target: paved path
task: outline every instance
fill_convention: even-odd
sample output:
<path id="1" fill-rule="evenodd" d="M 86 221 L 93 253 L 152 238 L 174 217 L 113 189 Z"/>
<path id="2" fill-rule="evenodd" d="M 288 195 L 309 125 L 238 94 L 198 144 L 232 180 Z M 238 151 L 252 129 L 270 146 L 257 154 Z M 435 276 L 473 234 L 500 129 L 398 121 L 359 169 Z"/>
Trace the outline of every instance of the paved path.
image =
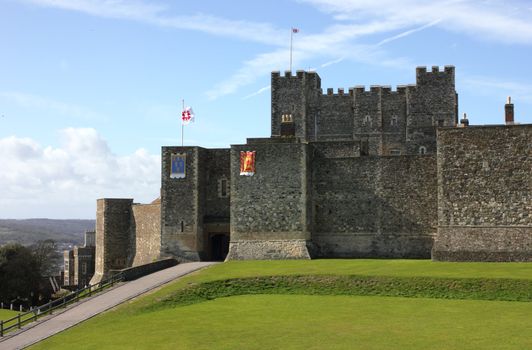
<path id="1" fill-rule="evenodd" d="M 187 274 L 215 263 L 209 262 L 195 262 L 182 264 L 154 273 L 130 282 L 125 283 L 119 286 L 101 294 L 81 302 L 77 306 L 69 308 L 65 311 L 37 324 L 31 324 L 27 326 L 28 328 L 10 337 L 0 338 L 0 349 L 22 349 L 71 327 L 115 306 Z"/>

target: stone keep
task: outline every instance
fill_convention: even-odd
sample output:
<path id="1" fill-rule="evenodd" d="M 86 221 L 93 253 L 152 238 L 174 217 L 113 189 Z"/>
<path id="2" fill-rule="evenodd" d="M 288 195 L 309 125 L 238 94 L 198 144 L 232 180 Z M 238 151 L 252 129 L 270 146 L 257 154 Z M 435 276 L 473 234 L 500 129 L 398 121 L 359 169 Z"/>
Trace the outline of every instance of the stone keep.
<path id="1" fill-rule="evenodd" d="M 135 204 L 129 199 L 103 199 L 98 201 L 96 236 L 96 276 L 104 276 L 108 270 L 150 262 L 163 257 L 174 257 L 182 261 L 237 259 L 307 259 L 312 257 L 431 258 L 438 260 L 532 261 L 531 125 L 513 125 L 513 104 L 506 106 L 507 121 L 511 111 L 511 121 L 505 126 L 468 127 L 467 119 L 459 128 L 454 66 L 416 68 L 416 84 L 399 86 L 393 90 L 387 86 L 356 87 L 322 91 L 320 78 L 316 72 L 272 72 L 271 138 L 249 138 L 245 144 L 232 145 L 230 149 L 207 149 L 200 147 L 162 147 L 161 198 L 148 205 Z M 240 176 L 240 153 L 244 151 L 256 151 L 256 171 L 254 176 Z M 177 153 L 186 157 L 185 178 L 171 178 L 171 157 Z"/>

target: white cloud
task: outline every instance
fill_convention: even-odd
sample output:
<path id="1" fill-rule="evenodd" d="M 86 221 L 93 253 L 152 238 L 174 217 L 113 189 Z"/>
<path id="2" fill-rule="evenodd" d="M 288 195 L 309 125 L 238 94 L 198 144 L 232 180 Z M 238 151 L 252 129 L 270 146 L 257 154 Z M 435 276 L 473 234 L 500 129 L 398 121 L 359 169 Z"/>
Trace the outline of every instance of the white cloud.
<path id="1" fill-rule="evenodd" d="M 149 154 L 145 149 L 140 149 L 129 155 L 119 156 L 112 153 L 106 141 L 93 128 L 68 128 L 60 131 L 61 146 L 56 148 L 49 146 L 43 146 L 31 139 L 12 136 L 0 139 L 0 182 L 2 186 L 2 195 L 0 199 L 0 212 L 3 217 L 25 217 L 34 216 L 62 218 L 69 217 L 85 218 L 94 216 L 96 199 L 103 197 L 118 197 L 133 198 L 140 202 L 149 202 L 158 196 L 160 185 L 160 156 Z"/>
<path id="2" fill-rule="evenodd" d="M 270 90 L 271 89 L 271 85 L 269 85 L 264 87 L 263 87 L 258 90 L 255 92 L 248 95 L 243 98 L 245 100 L 263 93 Z"/>

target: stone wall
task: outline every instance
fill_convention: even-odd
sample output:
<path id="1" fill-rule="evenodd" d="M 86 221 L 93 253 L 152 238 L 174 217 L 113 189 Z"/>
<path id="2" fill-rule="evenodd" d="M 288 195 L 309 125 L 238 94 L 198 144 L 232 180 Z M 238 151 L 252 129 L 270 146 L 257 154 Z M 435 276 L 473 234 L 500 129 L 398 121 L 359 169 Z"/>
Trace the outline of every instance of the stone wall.
<path id="1" fill-rule="evenodd" d="M 230 164 L 230 149 L 206 149 L 204 161 L 205 163 L 205 195 L 205 204 L 204 221 L 213 222 L 229 222 L 230 212 L 230 181 L 231 175 L 229 166 Z M 226 186 L 224 190 L 222 187 L 222 181 L 224 181 Z"/>
<path id="2" fill-rule="evenodd" d="M 437 193 L 436 160 L 434 156 L 364 157 L 333 157 L 332 152 L 326 144 L 314 144 L 316 148 L 312 165 L 314 231 L 312 237 L 314 248 L 314 255 L 320 257 L 395 257 L 426 258 L 430 257 L 432 238 L 436 230 L 436 199 Z"/>
<path id="3" fill-rule="evenodd" d="M 161 257 L 178 257 L 183 260 L 198 261 L 201 248 L 198 241 L 202 234 L 202 222 L 200 218 L 202 209 L 199 182 L 200 147 L 163 147 L 162 151 L 161 192 Z M 171 153 L 186 153 L 186 177 L 181 179 L 170 178 L 171 158 Z"/>
<path id="4" fill-rule="evenodd" d="M 353 126 L 354 118 L 353 114 L 352 97 L 340 90 L 337 94 L 333 94 L 331 89 L 329 89 L 327 95 L 322 95 L 320 99 L 320 114 L 317 122 L 318 140 L 353 140 Z"/>
<path id="5" fill-rule="evenodd" d="M 309 189 L 309 179 L 307 175 L 308 153 L 308 145 L 288 139 L 283 143 L 278 142 L 254 143 L 243 145 L 232 145 L 231 150 L 231 239 L 228 259 L 272 259 L 282 256 L 286 258 L 309 258 L 305 243 L 310 237 L 310 201 L 308 197 Z M 240 151 L 256 151 L 256 172 L 254 176 L 240 176 Z M 267 243 L 263 241 L 272 241 Z"/>
<path id="6" fill-rule="evenodd" d="M 121 269 L 131 265 L 132 259 L 130 250 L 131 242 L 134 242 L 131 236 L 131 214 L 132 199 L 112 199 L 106 198 L 97 200 L 96 227 L 96 244 L 95 273 L 90 284 L 94 284 L 106 278 L 110 269 Z"/>
<path id="7" fill-rule="evenodd" d="M 205 250 L 208 245 L 205 227 L 205 223 L 228 223 L 229 219 L 230 184 L 229 157 L 229 149 L 206 149 L 199 147 L 163 147 L 162 154 L 162 165 L 161 214 L 161 257 L 174 257 L 181 261 L 197 261 L 209 255 Z M 186 177 L 181 179 L 170 179 L 170 162 L 172 153 L 186 153 Z M 221 192 L 221 180 L 226 181 L 228 191 L 224 197 Z"/>
<path id="8" fill-rule="evenodd" d="M 433 259 L 438 260 L 491 261 L 532 261 L 532 125 L 515 125 L 456 128 L 444 128 L 438 130 L 438 181 L 439 185 L 438 202 L 438 232 L 433 250 Z"/>
<path id="9" fill-rule="evenodd" d="M 160 203 L 153 204 L 134 204 L 132 207 L 132 219 L 131 228 L 133 235 L 132 239 L 135 245 L 134 250 L 132 253 L 134 257 L 132 266 L 136 266 L 146 264 L 158 260 L 160 256 L 161 242 L 160 226 L 161 218 Z"/>

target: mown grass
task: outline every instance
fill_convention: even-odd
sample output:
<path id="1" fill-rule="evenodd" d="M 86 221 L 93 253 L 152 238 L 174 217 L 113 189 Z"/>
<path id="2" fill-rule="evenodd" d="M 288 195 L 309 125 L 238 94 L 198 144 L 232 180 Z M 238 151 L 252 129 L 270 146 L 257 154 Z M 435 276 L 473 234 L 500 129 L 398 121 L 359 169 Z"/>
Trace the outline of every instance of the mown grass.
<path id="1" fill-rule="evenodd" d="M 155 292 L 88 321 L 37 345 L 36 349 L 98 348 L 181 349 L 386 349 L 450 349 L 520 349 L 531 348 L 532 302 L 464 300 L 448 300 L 435 298 L 531 300 L 532 264 L 506 263 L 438 263 L 416 260 L 316 260 L 312 261 L 269 261 L 233 262 L 217 265 L 186 277 Z M 372 295 L 379 296 L 350 296 L 341 294 Z M 271 293 L 283 295 L 265 295 L 260 293 Z"/>
<path id="2" fill-rule="evenodd" d="M 16 316 L 18 313 L 17 311 L 13 311 L 4 309 L 0 309 L 0 320 L 6 320 Z"/>

